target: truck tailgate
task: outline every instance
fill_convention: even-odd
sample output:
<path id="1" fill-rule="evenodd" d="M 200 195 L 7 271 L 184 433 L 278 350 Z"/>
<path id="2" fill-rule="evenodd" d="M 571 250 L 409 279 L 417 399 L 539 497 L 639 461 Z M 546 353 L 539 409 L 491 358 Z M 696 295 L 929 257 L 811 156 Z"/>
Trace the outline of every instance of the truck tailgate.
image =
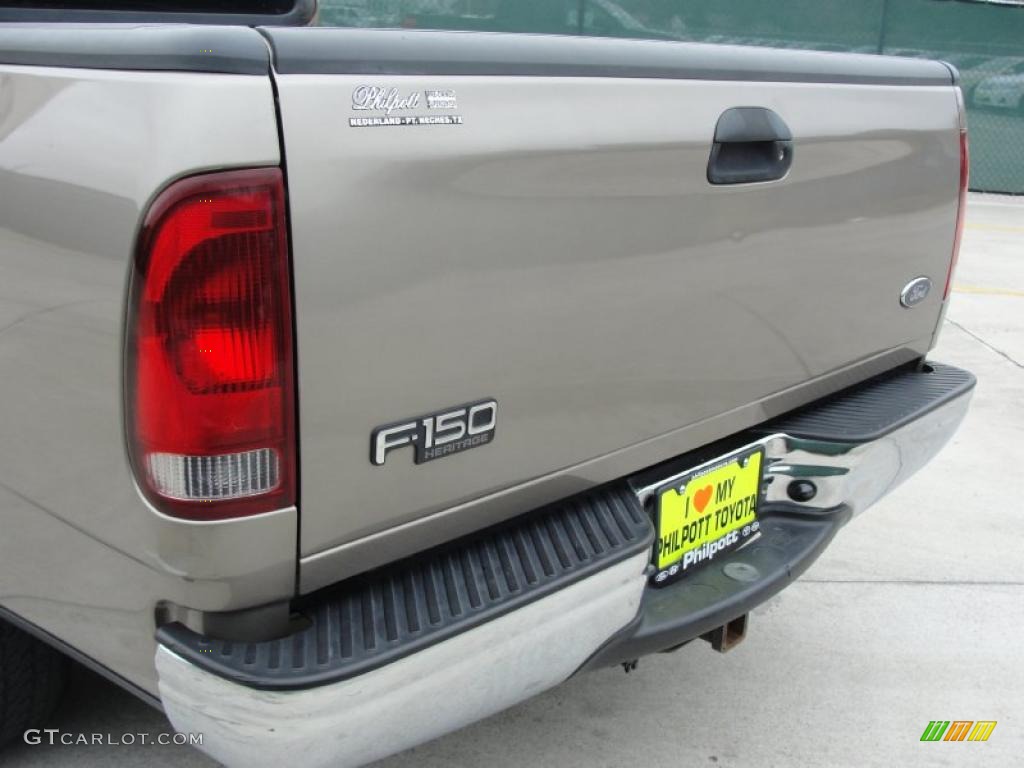
<path id="1" fill-rule="evenodd" d="M 308 557 L 476 499 L 650 440 L 887 353 L 909 359 L 927 352 L 940 314 L 955 228 L 959 177 L 959 117 L 951 72 L 942 63 L 679 44 L 465 34 L 265 29 L 274 52 L 292 222 L 300 415 L 302 556 Z M 709 157 L 722 113 L 741 106 L 773 111 L 792 132 L 792 165 L 779 181 L 714 185 L 708 179 Z M 425 464 L 414 464 L 412 448 L 391 451 L 382 467 L 370 463 L 370 435 L 381 426 L 492 397 L 498 403 L 494 443 Z M 910 310 L 900 305 L 900 290 L 920 275 L 932 279 L 932 294 Z"/>

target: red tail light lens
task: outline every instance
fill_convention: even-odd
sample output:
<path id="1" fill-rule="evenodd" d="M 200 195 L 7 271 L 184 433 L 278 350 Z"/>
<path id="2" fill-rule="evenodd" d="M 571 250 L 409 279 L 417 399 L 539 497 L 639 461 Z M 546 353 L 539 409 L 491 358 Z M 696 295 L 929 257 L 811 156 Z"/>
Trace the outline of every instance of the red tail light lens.
<path id="1" fill-rule="evenodd" d="M 960 180 L 958 206 L 952 255 L 943 296 L 943 301 L 948 298 L 951 288 L 953 278 L 959 255 L 962 236 L 964 227 L 968 187 L 969 187 L 969 144 L 967 131 L 962 129 L 960 135 Z"/>
<path id="2" fill-rule="evenodd" d="M 142 228 L 131 282 L 127 338 L 127 418 L 129 451 L 137 480 L 149 500 L 162 512 L 179 517 L 205 520 L 252 515 L 295 504 L 294 384 L 290 282 L 283 178 L 279 168 L 214 173 L 185 179 L 170 186 L 152 204 Z"/>

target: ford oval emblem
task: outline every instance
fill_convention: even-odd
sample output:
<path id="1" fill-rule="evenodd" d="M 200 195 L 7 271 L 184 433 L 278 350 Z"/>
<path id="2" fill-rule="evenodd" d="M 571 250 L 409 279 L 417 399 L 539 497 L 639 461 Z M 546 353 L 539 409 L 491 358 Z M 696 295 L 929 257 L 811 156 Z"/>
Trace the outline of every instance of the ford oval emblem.
<path id="1" fill-rule="evenodd" d="M 905 308 L 911 308 L 921 303 L 929 295 L 932 285 L 930 278 L 922 276 L 914 279 L 903 288 L 900 294 L 900 303 Z"/>

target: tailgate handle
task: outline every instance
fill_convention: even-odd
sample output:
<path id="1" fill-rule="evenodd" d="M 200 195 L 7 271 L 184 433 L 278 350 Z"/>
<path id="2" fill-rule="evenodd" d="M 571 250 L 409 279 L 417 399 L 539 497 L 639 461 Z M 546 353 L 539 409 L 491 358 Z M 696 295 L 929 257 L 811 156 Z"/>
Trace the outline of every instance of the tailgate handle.
<path id="1" fill-rule="evenodd" d="M 759 107 L 737 107 L 726 110 L 718 120 L 707 170 L 708 182 L 718 185 L 774 181 L 783 178 L 789 170 L 793 157 L 793 143 L 791 131 L 779 115 L 770 109 Z"/>

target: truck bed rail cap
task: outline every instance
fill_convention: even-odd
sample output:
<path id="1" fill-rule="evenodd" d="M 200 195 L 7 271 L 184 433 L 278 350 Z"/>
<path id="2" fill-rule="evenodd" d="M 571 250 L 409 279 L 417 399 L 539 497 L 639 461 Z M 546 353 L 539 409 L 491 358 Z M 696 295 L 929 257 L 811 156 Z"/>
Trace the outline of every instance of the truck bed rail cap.
<path id="1" fill-rule="evenodd" d="M 354 74 L 381 75 L 602 77 L 898 85 L 952 85 L 950 69 L 937 61 L 904 58 L 692 43 L 525 34 L 416 30 L 374 30 L 333 28 L 297 29 L 259 28 L 272 45 L 276 71 L 283 74 Z"/>
<path id="2" fill-rule="evenodd" d="M 143 24 L 11 24 L 0 24 L 0 64 L 33 66 L 152 71 L 182 71 L 231 74 L 266 75 L 269 70 L 269 54 L 266 43 L 256 31 L 246 27 Z"/>

